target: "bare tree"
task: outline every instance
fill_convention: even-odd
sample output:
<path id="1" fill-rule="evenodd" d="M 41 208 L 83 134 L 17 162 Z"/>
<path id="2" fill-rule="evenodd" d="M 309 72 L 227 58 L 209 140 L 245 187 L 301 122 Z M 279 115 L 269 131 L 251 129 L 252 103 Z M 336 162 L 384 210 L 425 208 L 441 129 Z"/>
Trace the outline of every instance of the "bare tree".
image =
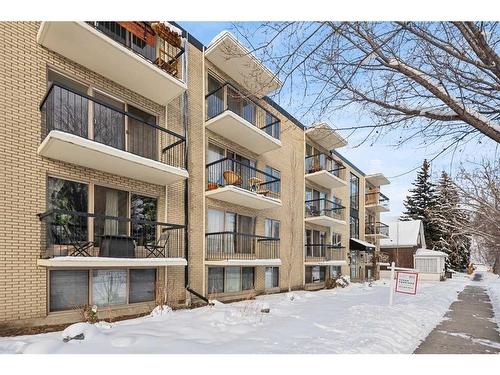
<path id="1" fill-rule="evenodd" d="M 491 162 L 485 160 L 476 165 L 476 169 L 471 171 L 462 168 L 455 183 L 456 188 L 460 195 L 462 205 L 455 209 L 467 212 L 470 220 L 464 221 L 452 213 L 448 212 L 447 216 L 452 221 L 447 224 L 454 228 L 455 235 L 460 236 L 466 234 L 472 235 L 476 250 L 477 255 L 486 263 L 492 266 L 495 273 L 500 274 L 500 161 Z"/>
<path id="2" fill-rule="evenodd" d="M 398 146 L 419 135 L 425 144 L 440 141 L 452 146 L 473 139 L 489 138 L 500 143 L 499 113 L 500 109 L 500 57 L 497 52 L 500 40 L 496 22 L 267 22 L 252 30 L 253 41 L 258 33 L 264 40 L 254 49 L 292 91 L 291 97 L 297 98 L 300 90 L 305 115 L 324 117 L 352 105 L 356 111 L 363 111 L 373 119 L 374 125 L 360 126 L 372 129 L 366 139 L 374 140 L 392 130 L 404 130 L 398 142 Z M 250 42 L 249 31 L 237 25 L 238 32 Z"/>
<path id="3" fill-rule="evenodd" d="M 296 251 L 297 249 L 296 245 L 298 234 L 295 228 L 297 224 L 297 216 L 292 214 L 297 206 L 303 205 L 303 201 L 298 200 L 303 197 L 303 193 L 299 189 L 297 183 L 292 183 L 290 186 L 290 190 L 287 198 L 284 203 L 286 228 L 291 228 L 286 232 L 290 239 L 290 243 L 288 247 L 284 249 L 286 253 L 286 266 L 288 289 L 289 293 L 292 289 L 292 281 L 293 267 L 299 257 L 304 253 Z M 301 172 L 299 159 L 294 147 L 292 150 L 290 161 L 290 181 L 298 181 L 297 177 Z"/>

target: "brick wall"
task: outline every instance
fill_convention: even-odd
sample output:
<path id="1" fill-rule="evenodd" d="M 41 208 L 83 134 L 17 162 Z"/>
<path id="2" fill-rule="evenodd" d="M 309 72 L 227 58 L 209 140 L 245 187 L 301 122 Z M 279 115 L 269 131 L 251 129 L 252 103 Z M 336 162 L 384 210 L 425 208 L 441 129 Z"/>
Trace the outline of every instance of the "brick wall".
<path id="1" fill-rule="evenodd" d="M 159 197 L 159 220 L 183 224 L 183 182 L 168 187 L 168 193 L 163 186 L 154 185 L 40 157 L 36 154 L 41 138 L 41 115 L 38 107 L 47 89 L 46 78 L 48 67 L 124 100 L 156 115 L 160 126 L 165 126 L 166 113 L 165 108 L 37 44 L 35 39 L 40 24 L 36 22 L 0 22 L 0 140 L 0 162 L 2 174 L 0 180 L 0 204 L 2 215 L 0 222 L 0 297 L 0 322 L 45 317 L 47 309 L 47 270 L 36 265 L 41 249 L 41 226 L 36 214 L 46 211 L 46 182 L 48 174 L 86 182 L 105 185 Z M 182 134 L 182 122 L 172 119 L 168 124 L 169 128 Z M 174 270 L 168 276 L 177 280 L 182 272 Z M 167 202 L 169 210 L 165 218 L 161 217 Z"/>

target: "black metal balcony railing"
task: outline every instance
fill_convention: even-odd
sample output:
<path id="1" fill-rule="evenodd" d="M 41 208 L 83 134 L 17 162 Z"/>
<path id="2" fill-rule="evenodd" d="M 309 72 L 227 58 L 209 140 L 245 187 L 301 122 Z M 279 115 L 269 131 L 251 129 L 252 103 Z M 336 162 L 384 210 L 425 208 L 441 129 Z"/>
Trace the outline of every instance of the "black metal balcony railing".
<path id="1" fill-rule="evenodd" d="M 374 235 L 389 236 L 389 226 L 386 224 L 379 222 L 370 222 L 365 224 L 365 235 Z"/>
<path id="2" fill-rule="evenodd" d="M 185 168 L 185 137 L 155 124 L 147 121 L 132 113 L 115 108 L 100 100 L 74 90 L 61 84 L 51 84 L 39 107 L 42 114 L 42 141 L 52 129 L 69 133 L 150 159 L 181 168 Z"/>
<path id="3" fill-rule="evenodd" d="M 181 58 L 185 51 L 182 45 L 180 37 L 170 34 L 169 41 L 161 37 L 153 30 L 150 22 L 126 22 L 129 24 L 134 24 L 135 33 L 130 32 L 118 22 L 102 21 L 87 21 L 88 24 L 104 34 L 111 39 L 130 50 L 171 75 L 179 79 L 182 77 L 182 65 Z M 120 62 L 113 62 L 118 64 Z"/>
<path id="4" fill-rule="evenodd" d="M 224 85 L 206 95 L 207 116 L 207 120 L 216 117 L 225 111 L 229 110 L 271 136 L 280 140 L 280 120 L 262 107 L 250 99 L 229 83 L 225 83 Z"/>
<path id="5" fill-rule="evenodd" d="M 327 216 L 336 219 L 341 220 L 345 220 L 345 207 L 338 203 L 324 198 L 308 200 L 305 201 L 305 216 L 310 217 Z"/>
<path id="6" fill-rule="evenodd" d="M 344 260 L 344 247 L 328 244 L 305 244 L 305 257 L 306 261 L 339 261 Z"/>
<path id="7" fill-rule="evenodd" d="M 231 185 L 236 186 L 263 196 L 278 199 L 280 198 L 280 178 L 259 170 L 251 166 L 230 158 L 223 158 L 223 159 L 207 164 L 207 190 L 212 190 L 217 188 Z"/>
<path id="8" fill-rule="evenodd" d="M 221 260 L 234 259 L 241 260 L 264 259 L 280 259 L 279 250 L 280 239 L 276 238 L 233 232 L 219 232 L 215 233 L 206 233 L 206 260 Z"/>
<path id="9" fill-rule="evenodd" d="M 159 222 L 102 215 L 90 213 L 53 209 L 39 215 L 42 225 L 42 258 L 50 258 L 62 256 L 105 257 L 120 258 L 184 258 L 184 226 Z"/>
<path id="10" fill-rule="evenodd" d="M 329 156 L 325 154 L 320 153 L 313 155 L 307 156 L 305 159 L 305 173 L 307 174 L 325 170 L 329 172 L 335 176 L 339 178 L 344 179 L 344 174 L 345 166 L 341 165 Z"/>
<path id="11" fill-rule="evenodd" d="M 366 206 L 379 205 L 383 207 L 388 209 L 389 207 L 389 198 L 380 192 L 370 192 L 365 195 L 365 204 Z"/>

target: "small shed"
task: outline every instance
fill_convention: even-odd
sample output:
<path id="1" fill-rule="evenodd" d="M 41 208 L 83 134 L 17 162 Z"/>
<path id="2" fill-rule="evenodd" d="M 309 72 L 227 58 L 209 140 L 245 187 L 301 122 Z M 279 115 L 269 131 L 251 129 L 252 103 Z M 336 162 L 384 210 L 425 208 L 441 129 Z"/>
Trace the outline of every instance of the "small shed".
<path id="1" fill-rule="evenodd" d="M 423 276 L 424 279 L 429 280 L 440 280 L 444 279 L 445 275 L 445 260 L 448 256 L 446 253 L 439 251 L 432 250 L 424 248 L 419 248 L 416 252 L 414 256 L 414 260 L 415 268 L 419 273 L 419 277 Z"/>

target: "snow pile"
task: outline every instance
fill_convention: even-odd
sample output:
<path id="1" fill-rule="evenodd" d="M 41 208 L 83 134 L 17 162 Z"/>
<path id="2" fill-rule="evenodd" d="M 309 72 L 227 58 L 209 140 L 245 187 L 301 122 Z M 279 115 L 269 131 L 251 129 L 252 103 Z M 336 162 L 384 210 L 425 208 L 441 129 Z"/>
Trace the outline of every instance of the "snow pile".
<path id="1" fill-rule="evenodd" d="M 165 317 L 170 315 L 173 311 L 168 305 L 165 305 L 161 306 L 156 306 L 150 314 L 150 317 L 156 318 L 157 317 Z"/>
<path id="2" fill-rule="evenodd" d="M 68 326 L 61 334 L 62 339 L 73 338 L 79 335 L 83 334 L 84 340 L 90 340 L 101 333 L 95 325 L 88 323 L 75 323 L 75 324 Z"/>
<path id="3" fill-rule="evenodd" d="M 500 276 L 495 274 L 489 273 L 484 272 L 483 274 L 488 284 L 488 293 L 493 307 L 496 323 L 500 329 Z"/>
<path id="4" fill-rule="evenodd" d="M 149 316 L 112 323 L 91 325 L 84 323 L 75 324 L 60 332 L 29 336 L 0 338 L 0 353 L 114 353 L 164 353 L 177 354 L 184 353 L 215 354 L 244 353 L 333 353 L 411 353 L 440 321 L 457 295 L 469 281 L 461 279 L 442 282 L 421 282 L 416 296 L 396 294 L 393 306 L 388 306 L 388 284 L 381 281 L 374 282 L 371 287 L 361 284 L 351 284 L 345 288 L 337 288 L 315 292 L 299 291 L 283 294 L 266 295 L 232 304 L 223 304 L 214 300 L 215 305 L 189 310 L 170 311 L 167 306 L 161 311 L 157 310 L 152 316 L 168 316 L 168 319 L 154 319 Z M 85 333 L 85 340 L 74 340 L 64 343 L 61 337 Z M 268 308 L 269 314 L 261 311 Z"/>

